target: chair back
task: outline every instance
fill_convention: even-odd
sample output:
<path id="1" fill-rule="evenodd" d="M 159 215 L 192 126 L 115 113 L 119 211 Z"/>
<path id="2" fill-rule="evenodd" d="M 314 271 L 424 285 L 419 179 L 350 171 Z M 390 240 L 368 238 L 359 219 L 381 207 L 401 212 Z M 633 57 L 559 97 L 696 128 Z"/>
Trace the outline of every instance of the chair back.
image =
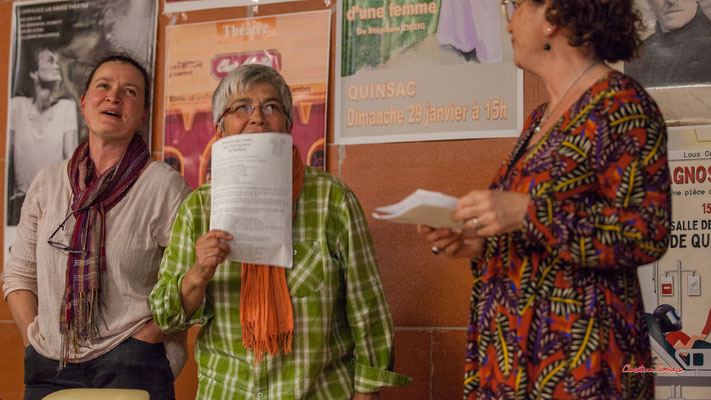
<path id="1" fill-rule="evenodd" d="M 135 389 L 87 389 L 81 388 L 79 389 L 66 389 L 55 392 L 44 397 L 43 400 L 121 400 L 150 400 L 149 394 L 147 391 Z"/>

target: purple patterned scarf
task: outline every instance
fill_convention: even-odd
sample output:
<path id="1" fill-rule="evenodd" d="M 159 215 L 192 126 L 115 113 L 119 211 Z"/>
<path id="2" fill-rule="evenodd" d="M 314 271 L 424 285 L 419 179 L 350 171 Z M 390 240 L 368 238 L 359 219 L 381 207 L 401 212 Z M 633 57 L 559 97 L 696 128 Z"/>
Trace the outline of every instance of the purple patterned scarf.
<path id="1" fill-rule="evenodd" d="M 135 182 L 149 161 L 150 153 L 146 144 L 139 134 L 135 134 L 122 157 L 116 164 L 97 177 L 94 164 L 90 157 L 89 142 L 85 141 L 78 146 L 68 164 L 68 173 L 73 194 L 71 208 L 76 220 L 69 248 L 82 250 L 69 253 L 66 277 L 66 286 L 60 314 L 60 332 L 62 336 L 62 345 L 59 369 L 61 370 L 69 359 L 69 347 L 76 354 L 80 342 L 89 342 L 98 335 L 97 321 L 100 317 L 101 273 L 106 270 L 105 243 L 105 223 L 106 213 L 124 197 Z"/>

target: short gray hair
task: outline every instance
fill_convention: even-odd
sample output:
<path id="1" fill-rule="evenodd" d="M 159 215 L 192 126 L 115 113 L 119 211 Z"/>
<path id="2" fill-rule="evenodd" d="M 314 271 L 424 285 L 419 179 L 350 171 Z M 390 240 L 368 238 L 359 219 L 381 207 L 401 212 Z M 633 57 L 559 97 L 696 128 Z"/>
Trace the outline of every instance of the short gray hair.
<path id="1" fill-rule="evenodd" d="M 213 119 L 216 124 L 219 119 L 228 106 L 231 98 L 236 94 L 243 93 L 253 84 L 265 82 L 270 83 L 275 86 L 280 95 L 282 103 L 287 120 L 287 131 L 290 132 L 293 126 L 293 102 L 291 92 L 283 77 L 277 71 L 270 67 L 262 64 L 244 64 L 230 71 L 220 82 L 213 95 L 212 99 Z M 224 118 L 220 123 L 220 128 L 224 130 Z"/>

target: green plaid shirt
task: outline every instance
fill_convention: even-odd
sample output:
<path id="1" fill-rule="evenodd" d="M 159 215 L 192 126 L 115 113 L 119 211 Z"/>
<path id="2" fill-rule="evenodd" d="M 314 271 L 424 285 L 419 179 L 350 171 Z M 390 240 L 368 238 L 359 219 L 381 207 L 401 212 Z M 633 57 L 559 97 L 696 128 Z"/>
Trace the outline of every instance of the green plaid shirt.
<path id="1" fill-rule="evenodd" d="M 291 353 L 265 357 L 255 367 L 253 354 L 242 347 L 239 308 L 241 264 L 229 261 L 222 263 L 207 288 L 205 299 L 192 317 L 187 319 L 181 304 L 180 289 L 183 277 L 192 266 L 195 258 L 194 248 L 197 238 L 209 230 L 210 200 L 210 184 L 205 184 L 189 195 L 180 208 L 161 265 L 158 283 L 150 296 L 155 320 L 164 332 L 177 332 L 195 324 L 203 324 L 196 343 L 199 385 L 197 399 L 350 399 L 354 392 L 371 393 L 388 386 L 403 386 L 409 383 L 409 378 L 393 372 L 393 330 L 391 318 L 380 280 L 368 226 L 357 198 L 344 184 L 327 173 L 307 166 L 301 195 L 298 199 L 293 223 L 294 267 L 285 271 L 294 313 L 294 332 Z"/>

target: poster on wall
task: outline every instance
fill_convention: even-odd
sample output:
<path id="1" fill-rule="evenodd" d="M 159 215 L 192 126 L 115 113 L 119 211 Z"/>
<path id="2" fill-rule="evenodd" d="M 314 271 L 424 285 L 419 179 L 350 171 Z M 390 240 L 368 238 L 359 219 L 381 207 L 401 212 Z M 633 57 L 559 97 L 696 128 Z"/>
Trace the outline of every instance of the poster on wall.
<path id="1" fill-rule="evenodd" d="M 129 53 L 142 62 L 149 72 L 153 70 L 157 11 L 157 0 L 67 0 L 61 1 L 36 1 L 15 3 L 13 9 L 10 63 L 6 167 L 5 216 L 5 254 L 15 238 L 15 227 L 19 221 L 21 207 L 30 184 L 37 172 L 46 165 L 70 157 L 77 145 L 89 136 L 78 106 L 90 66 L 106 52 L 121 50 Z M 146 131 L 144 138 L 151 138 Z"/>
<path id="2" fill-rule="evenodd" d="M 655 359 L 654 365 L 646 366 L 644 370 L 630 370 L 631 373 L 656 373 L 657 399 L 669 396 L 680 399 L 711 398 L 711 263 L 709 259 L 711 246 L 711 126 L 669 130 L 668 152 L 671 177 L 672 209 L 671 243 L 665 255 L 656 263 L 640 267 L 639 274 L 651 344 Z"/>
<path id="3" fill-rule="evenodd" d="M 242 6 L 257 6 L 265 4 L 280 3 L 287 2 L 302 1 L 304 0 L 165 0 L 164 13 L 169 13 L 208 9 L 222 8 Z M 323 0 L 328 4 L 332 0 Z"/>
<path id="4" fill-rule="evenodd" d="M 165 113 L 164 118 L 165 133 L 164 160 L 184 176 L 192 188 L 196 187 L 210 180 L 211 146 L 215 138 L 211 101 L 211 97 L 221 78 L 234 68 L 246 63 L 261 63 L 272 67 L 280 72 L 291 89 L 294 105 L 293 140 L 306 164 L 322 168 L 325 164 L 326 99 L 328 82 L 331 11 L 319 11 L 171 26 L 166 29 Z"/>
<path id="5" fill-rule="evenodd" d="M 483 0 L 345 0 L 338 3 L 336 108 L 335 143 L 347 144 L 519 136 L 522 126 L 522 73 L 512 62 L 512 49 L 498 1 Z"/>
<path id="6" fill-rule="evenodd" d="M 647 0 L 635 0 L 635 5 L 644 23 L 640 32 L 643 42 L 639 56 L 631 61 L 624 63 L 624 72 L 639 81 L 659 103 L 668 125 L 673 126 L 683 126 L 711 124 L 711 48 L 711 0 L 671 1 Z"/>

